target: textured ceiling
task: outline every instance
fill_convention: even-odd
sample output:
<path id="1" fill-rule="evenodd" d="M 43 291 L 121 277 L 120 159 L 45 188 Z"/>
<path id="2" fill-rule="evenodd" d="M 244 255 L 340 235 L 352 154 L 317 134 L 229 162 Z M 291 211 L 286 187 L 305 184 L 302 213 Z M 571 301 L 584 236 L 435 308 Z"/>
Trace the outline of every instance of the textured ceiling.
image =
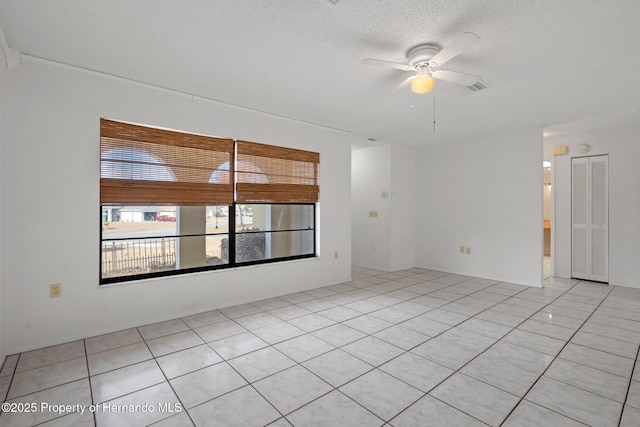
<path id="1" fill-rule="evenodd" d="M 588 123 L 591 118 L 619 120 L 616 115 L 621 112 L 625 121 L 639 121 L 640 79 L 640 0 L 344 0 L 334 7 L 324 0 L 0 0 L 0 25 L 10 46 L 24 54 L 120 76 L 354 133 L 353 144 L 361 146 L 369 139 L 412 146 L 422 146 L 526 127 L 556 127 L 566 123 Z M 408 88 L 391 97 L 385 94 L 408 75 L 401 71 L 364 65 L 359 62 L 366 57 L 403 62 L 410 47 L 429 41 L 445 46 L 463 32 L 475 32 L 481 37 L 481 42 L 442 67 L 481 76 L 490 88 L 478 93 L 440 80 L 431 94 L 413 96 Z M 436 101 L 436 133 L 433 129 L 433 97 Z"/>

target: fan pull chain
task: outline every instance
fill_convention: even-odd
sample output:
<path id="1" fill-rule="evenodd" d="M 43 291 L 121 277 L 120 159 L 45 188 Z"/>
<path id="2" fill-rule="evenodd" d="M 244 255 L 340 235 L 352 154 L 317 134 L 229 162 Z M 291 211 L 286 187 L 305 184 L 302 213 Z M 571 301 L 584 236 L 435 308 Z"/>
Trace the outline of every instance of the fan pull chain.
<path id="1" fill-rule="evenodd" d="M 433 103 L 433 132 L 435 135 L 436 131 L 436 100 L 434 96 Z"/>

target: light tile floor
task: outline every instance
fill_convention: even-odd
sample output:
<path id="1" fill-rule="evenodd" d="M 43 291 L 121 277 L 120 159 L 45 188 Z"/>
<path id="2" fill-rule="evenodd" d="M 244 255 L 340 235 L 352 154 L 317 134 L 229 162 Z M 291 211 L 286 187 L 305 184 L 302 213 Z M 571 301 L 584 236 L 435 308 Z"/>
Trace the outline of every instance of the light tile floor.
<path id="1" fill-rule="evenodd" d="M 274 426 L 394 426 L 625 426 L 640 426 L 640 290 L 549 277 L 541 289 L 415 268 L 392 273 L 353 267 L 353 281 L 104 335 L 8 357 L 0 373 L 0 395 L 10 404 L 0 416 L 0 426 Z"/>
<path id="2" fill-rule="evenodd" d="M 549 278 L 551 275 L 551 259 L 550 255 L 544 255 L 543 258 L 543 278 Z"/>

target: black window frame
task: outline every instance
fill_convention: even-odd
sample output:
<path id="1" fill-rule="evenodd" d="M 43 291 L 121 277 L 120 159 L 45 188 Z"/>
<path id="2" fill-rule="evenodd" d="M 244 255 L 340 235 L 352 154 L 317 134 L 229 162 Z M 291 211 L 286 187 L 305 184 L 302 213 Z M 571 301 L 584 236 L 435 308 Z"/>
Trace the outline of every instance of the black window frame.
<path id="1" fill-rule="evenodd" d="M 113 241 L 142 240 L 146 237 L 133 238 L 103 239 L 102 210 L 104 206 L 100 204 L 100 216 L 99 285 L 104 285 L 136 281 L 155 278 L 175 276 L 208 271 L 222 270 L 256 265 L 277 263 L 302 259 L 317 258 L 317 203 L 297 203 L 293 202 L 283 203 L 239 203 L 235 202 L 229 206 L 228 227 L 229 233 L 206 233 L 194 235 L 187 234 L 183 235 L 176 234 L 168 237 L 176 238 L 215 235 L 228 235 L 228 263 L 179 269 L 167 270 L 146 273 L 107 277 L 103 277 L 103 245 L 105 241 Z M 313 253 L 307 254 L 240 262 L 236 262 L 236 239 L 239 234 L 260 233 L 274 233 L 296 231 L 308 231 L 312 231 L 313 239 Z M 237 205 L 304 205 L 312 206 L 312 228 L 300 228 L 281 230 L 236 232 L 235 214 Z"/>

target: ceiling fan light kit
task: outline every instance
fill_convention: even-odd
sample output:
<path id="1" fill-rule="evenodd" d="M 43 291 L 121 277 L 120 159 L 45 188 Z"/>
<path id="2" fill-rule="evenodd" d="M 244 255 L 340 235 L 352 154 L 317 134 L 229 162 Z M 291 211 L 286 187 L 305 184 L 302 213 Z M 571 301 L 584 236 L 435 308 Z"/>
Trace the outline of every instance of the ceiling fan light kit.
<path id="1" fill-rule="evenodd" d="M 435 80 L 431 75 L 424 73 L 426 74 L 420 74 L 415 77 L 411 82 L 411 89 L 414 93 L 419 94 L 423 94 L 427 93 L 432 90 Z"/>
<path id="2" fill-rule="evenodd" d="M 454 71 L 437 69 L 442 65 L 460 54 L 480 41 L 480 37 L 476 34 L 467 32 L 462 34 L 451 43 L 441 50 L 438 44 L 430 43 L 424 43 L 416 46 L 407 53 L 408 64 L 404 64 L 374 59 L 364 59 L 361 63 L 387 67 L 407 71 L 413 71 L 417 74 L 406 79 L 388 94 L 391 94 L 410 84 L 412 92 L 419 94 L 429 93 L 434 85 L 434 78 L 470 87 L 481 81 L 480 77 Z"/>

